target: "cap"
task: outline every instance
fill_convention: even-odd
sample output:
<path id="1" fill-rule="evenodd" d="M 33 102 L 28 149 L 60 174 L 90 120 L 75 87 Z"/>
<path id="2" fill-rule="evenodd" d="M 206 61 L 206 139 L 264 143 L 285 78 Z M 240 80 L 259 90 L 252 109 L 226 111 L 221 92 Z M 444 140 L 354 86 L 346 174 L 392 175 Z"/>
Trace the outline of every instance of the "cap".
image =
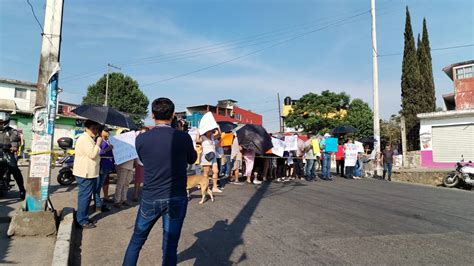
<path id="1" fill-rule="evenodd" d="M 324 137 L 330 137 L 332 136 L 328 133 L 324 134 Z"/>

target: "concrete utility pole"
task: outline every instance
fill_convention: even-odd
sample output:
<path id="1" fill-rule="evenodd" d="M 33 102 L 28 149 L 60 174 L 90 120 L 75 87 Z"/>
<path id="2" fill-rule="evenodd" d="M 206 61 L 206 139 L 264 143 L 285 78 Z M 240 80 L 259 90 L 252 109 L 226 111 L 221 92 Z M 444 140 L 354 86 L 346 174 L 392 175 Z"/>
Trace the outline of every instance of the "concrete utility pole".
<path id="1" fill-rule="evenodd" d="M 371 5 L 372 27 L 372 38 L 373 70 L 373 97 L 374 127 L 374 137 L 376 141 L 374 145 L 374 149 L 378 154 L 380 151 L 380 127 L 379 106 L 379 102 L 378 79 L 378 59 L 377 46 L 376 27 L 375 0 L 371 0 Z"/>
<path id="2" fill-rule="evenodd" d="M 277 94 L 278 103 L 279 117 L 279 122 L 280 132 L 283 132 L 284 131 L 282 121 L 281 111 L 281 107 L 280 96 L 278 92 Z"/>
<path id="3" fill-rule="evenodd" d="M 43 28 L 41 53 L 37 85 L 37 92 L 33 122 L 32 155 L 31 153 L 29 176 L 27 180 L 27 186 L 26 209 L 30 212 L 38 212 L 46 209 L 46 205 L 49 198 L 49 188 L 51 169 L 52 156 L 51 151 L 53 147 L 53 138 L 57 106 L 58 84 L 61 38 L 63 11 L 63 0 L 47 0 L 45 6 L 45 16 Z"/>
<path id="4" fill-rule="evenodd" d="M 109 79 L 110 69 L 111 67 L 116 69 L 120 70 L 122 69 L 109 63 L 107 65 L 106 85 L 105 97 L 104 106 L 108 106 L 108 101 Z"/>
<path id="5" fill-rule="evenodd" d="M 405 117 L 403 116 L 401 116 L 401 123 L 400 121 L 401 127 L 401 132 L 402 144 L 402 148 L 403 164 L 402 162 L 403 167 L 407 168 L 408 167 L 407 158 L 406 139 L 406 124 Z"/>

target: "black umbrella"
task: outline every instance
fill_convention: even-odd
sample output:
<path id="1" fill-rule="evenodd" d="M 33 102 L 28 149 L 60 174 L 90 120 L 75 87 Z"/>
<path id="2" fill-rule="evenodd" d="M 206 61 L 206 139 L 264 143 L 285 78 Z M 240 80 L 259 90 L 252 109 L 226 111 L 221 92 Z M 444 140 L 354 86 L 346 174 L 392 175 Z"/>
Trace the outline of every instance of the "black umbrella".
<path id="1" fill-rule="evenodd" d="M 354 127 L 346 125 L 342 125 L 344 126 L 339 126 L 333 129 L 330 133 L 333 135 L 341 135 L 346 134 L 353 133 L 357 132 L 357 128 L 356 130 Z"/>
<path id="2" fill-rule="evenodd" d="M 358 140 L 362 143 L 374 143 L 378 141 L 373 137 L 368 137 Z"/>
<path id="3" fill-rule="evenodd" d="M 245 149 L 252 150 L 256 152 L 256 154 L 262 155 L 264 154 L 273 147 L 272 143 L 271 138 L 267 132 L 262 126 L 252 125 L 248 124 L 237 130 L 237 134 L 239 145 Z"/>
<path id="4" fill-rule="evenodd" d="M 230 132 L 237 127 L 237 125 L 231 122 L 225 121 L 219 121 L 221 122 L 217 122 L 221 131 L 224 132 Z"/>
<path id="5" fill-rule="evenodd" d="M 111 125 L 131 129 L 138 129 L 137 125 L 128 117 L 122 113 L 113 108 L 105 106 L 93 105 L 82 105 L 77 108 L 71 111 L 80 116 L 99 123 Z"/>

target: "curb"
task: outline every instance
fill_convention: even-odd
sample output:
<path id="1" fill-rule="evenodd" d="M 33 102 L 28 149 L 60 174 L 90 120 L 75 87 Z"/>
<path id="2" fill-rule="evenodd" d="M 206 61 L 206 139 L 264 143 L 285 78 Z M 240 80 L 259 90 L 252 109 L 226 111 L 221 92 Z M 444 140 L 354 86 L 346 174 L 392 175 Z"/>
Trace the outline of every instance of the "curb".
<path id="1" fill-rule="evenodd" d="M 61 219 L 57 234 L 57 237 L 53 254 L 52 266 L 67 266 L 69 263 L 70 255 L 72 240 L 72 235 L 74 231 L 74 208 L 64 208 L 61 214 Z"/>

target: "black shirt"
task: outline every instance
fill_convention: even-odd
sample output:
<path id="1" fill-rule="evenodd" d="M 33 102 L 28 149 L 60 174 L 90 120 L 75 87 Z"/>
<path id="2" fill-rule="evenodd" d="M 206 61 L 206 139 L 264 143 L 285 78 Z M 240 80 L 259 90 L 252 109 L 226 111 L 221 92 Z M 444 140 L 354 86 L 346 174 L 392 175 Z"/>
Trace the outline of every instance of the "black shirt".
<path id="1" fill-rule="evenodd" d="M 194 149 L 191 137 L 185 132 L 176 130 L 167 126 L 159 126 L 138 136 L 136 140 L 136 148 L 139 157 L 144 166 L 144 183 L 142 191 L 142 195 L 143 199 L 151 201 L 158 199 L 186 196 L 187 170 L 187 165 L 195 162 L 198 157 Z"/>
<path id="2" fill-rule="evenodd" d="M 393 163 L 393 159 L 394 153 L 392 150 L 386 150 L 386 149 L 382 151 L 383 157 L 383 163 L 391 164 Z"/>

